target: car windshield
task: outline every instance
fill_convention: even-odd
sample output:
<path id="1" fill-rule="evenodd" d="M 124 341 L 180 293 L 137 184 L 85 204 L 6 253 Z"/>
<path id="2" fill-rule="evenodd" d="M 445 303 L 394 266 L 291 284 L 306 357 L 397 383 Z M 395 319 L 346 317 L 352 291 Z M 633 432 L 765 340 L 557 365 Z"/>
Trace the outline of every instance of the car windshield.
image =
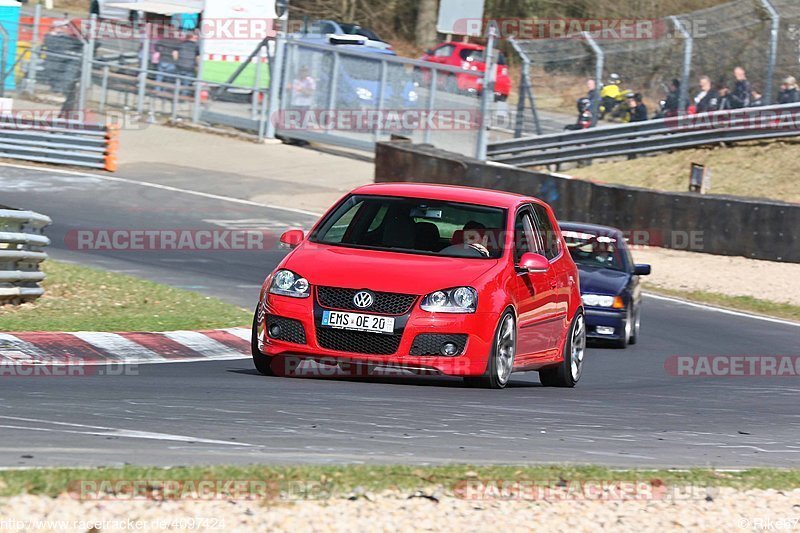
<path id="1" fill-rule="evenodd" d="M 460 56 L 463 61 L 485 62 L 485 50 L 481 49 L 461 49 Z M 495 50 L 492 56 L 497 64 L 502 65 L 506 64 L 504 55 L 500 52 Z"/>
<path id="2" fill-rule="evenodd" d="M 354 35 L 359 35 L 367 38 L 374 41 L 383 41 L 375 32 L 357 25 L 351 24 L 340 24 L 341 27 L 345 34 Z"/>
<path id="3" fill-rule="evenodd" d="M 582 230 L 563 230 L 562 233 L 567 244 L 568 249 L 575 263 L 581 265 L 605 268 L 621 271 L 625 271 L 624 251 L 615 237 L 597 234 Z"/>
<path id="4" fill-rule="evenodd" d="M 437 200 L 357 195 L 353 195 L 344 200 L 335 210 L 324 219 L 309 239 L 313 242 L 334 245 L 391 251 L 454 257 L 477 258 L 498 258 L 502 255 L 506 213 L 504 209 Z"/>

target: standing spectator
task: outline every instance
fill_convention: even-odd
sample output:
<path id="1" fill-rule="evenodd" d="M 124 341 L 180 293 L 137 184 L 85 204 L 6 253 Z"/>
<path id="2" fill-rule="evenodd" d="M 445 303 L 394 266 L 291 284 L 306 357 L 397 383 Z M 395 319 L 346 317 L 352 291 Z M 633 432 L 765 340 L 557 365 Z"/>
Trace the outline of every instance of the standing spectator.
<path id="1" fill-rule="evenodd" d="M 176 69 L 178 74 L 182 76 L 192 77 L 196 77 L 200 53 L 197 31 L 194 31 L 189 34 L 188 38 L 180 43 L 177 48 Z"/>
<path id="2" fill-rule="evenodd" d="M 678 115 L 680 103 L 680 81 L 677 79 L 672 79 L 668 87 L 668 92 L 662 110 L 664 117 L 674 117 Z"/>
<path id="3" fill-rule="evenodd" d="M 593 102 L 597 94 L 596 84 L 596 80 L 592 78 L 589 78 L 586 80 L 587 94 L 586 98 Z"/>
<path id="4" fill-rule="evenodd" d="M 764 106 L 763 99 L 763 95 L 754 87 L 751 91 L 751 95 L 750 106 L 755 107 Z"/>
<path id="5" fill-rule="evenodd" d="M 648 120 L 648 112 L 646 106 L 643 102 L 641 93 L 627 94 L 627 102 L 630 112 L 630 122 L 639 122 Z"/>
<path id="6" fill-rule="evenodd" d="M 710 78 L 704 75 L 700 77 L 699 82 L 701 90 L 695 97 L 694 101 L 697 113 L 713 111 L 717 110 L 719 105 L 719 95 L 712 85 Z"/>
<path id="7" fill-rule="evenodd" d="M 158 72 L 156 79 L 157 82 L 174 82 L 174 75 L 177 70 L 176 64 L 178 59 L 178 51 L 164 42 L 156 44 L 156 52 L 154 55 L 158 54 L 158 60 L 156 68 Z"/>
<path id="8" fill-rule="evenodd" d="M 730 90 L 727 86 L 724 86 L 719 89 L 718 93 L 719 97 L 718 101 L 717 110 L 729 110 L 734 109 L 733 96 Z"/>
<path id="9" fill-rule="evenodd" d="M 798 87 L 796 79 L 792 76 L 785 77 L 782 82 L 778 98 L 778 104 L 786 104 L 797 103 L 800 99 L 800 92 L 798 92 Z"/>
<path id="10" fill-rule="evenodd" d="M 308 66 L 302 65 L 298 72 L 298 76 L 291 82 L 291 102 L 293 108 L 304 109 L 308 109 L 312 107 L 314 95 L 316 88 L 316 82 L 310 74 Z"/>
<path id="11" fill-rule="evenodd" d="M 738 66 L 733 70 L 736 81 L 733 91 L 729 94 L 729 102 L 732 109 L 738 109 L 748 107 L 751 105 L 751 94 L 752 88 L 746 76 L 746 72 L 742 67 Z"/>

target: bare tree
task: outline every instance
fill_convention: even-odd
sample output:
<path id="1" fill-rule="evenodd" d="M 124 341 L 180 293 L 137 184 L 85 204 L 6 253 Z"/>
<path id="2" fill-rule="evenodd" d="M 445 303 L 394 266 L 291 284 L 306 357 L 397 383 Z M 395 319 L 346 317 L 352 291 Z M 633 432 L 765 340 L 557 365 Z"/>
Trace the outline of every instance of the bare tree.
<path id="1" fill-rule="evenodd" d="M 428 48 L 432 46 L 436 43 L 436 25 L 438 14 L 438 0 L 420 0 L 416 21 L 415 42 L 419 47 Z"/>

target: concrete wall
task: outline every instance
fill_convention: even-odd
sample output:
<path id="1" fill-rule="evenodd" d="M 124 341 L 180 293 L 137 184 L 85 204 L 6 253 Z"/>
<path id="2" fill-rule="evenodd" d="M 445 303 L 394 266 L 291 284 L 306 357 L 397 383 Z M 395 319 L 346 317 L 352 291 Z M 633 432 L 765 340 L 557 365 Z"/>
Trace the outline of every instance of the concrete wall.
<path id="1" fill-rule="evenodd" d="M 617 227 L 629 233 L 629 240 L 634 243 L 723 255 L 735 255 L 767 260 L 800 263 L 800 204 L 688 193 L 667 193 L 632 187 L 606 185 L 492 164 L 488 164 L 456 154 L 405 142 L 378 143 L 376 150 L 375 182 L 400 181 L 452 184 L 503 190 L 537 197 L 549 203 L 554 209 L 559 220 L 589 222 Z"/>

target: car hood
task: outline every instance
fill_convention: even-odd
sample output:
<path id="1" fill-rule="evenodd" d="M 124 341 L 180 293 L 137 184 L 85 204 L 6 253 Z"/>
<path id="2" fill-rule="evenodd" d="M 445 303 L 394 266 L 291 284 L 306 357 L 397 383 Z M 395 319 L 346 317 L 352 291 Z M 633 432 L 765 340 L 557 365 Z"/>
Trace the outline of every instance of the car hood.
<path id="1" fill-rule="evenodd" d="M 318 244 L 306 241 L 289 256 L 283 266 L 308 280 L 313 285 L 368 289 L 381 292 L 393 292 L 422 295 L 442 289 L 471 284 L 498 264 L 499 260 L 456 258 L 368 250 Z"/>
<path id="2" fill-rule="evenodd" d="M 627 272 L 623 272 L 606 268 L 602 268 L 578 265 L 579 271 L 581 293 L 592 293 L 610 295 L 617 295 L 621 293 L 628 283 L 630 276 Z"/>

